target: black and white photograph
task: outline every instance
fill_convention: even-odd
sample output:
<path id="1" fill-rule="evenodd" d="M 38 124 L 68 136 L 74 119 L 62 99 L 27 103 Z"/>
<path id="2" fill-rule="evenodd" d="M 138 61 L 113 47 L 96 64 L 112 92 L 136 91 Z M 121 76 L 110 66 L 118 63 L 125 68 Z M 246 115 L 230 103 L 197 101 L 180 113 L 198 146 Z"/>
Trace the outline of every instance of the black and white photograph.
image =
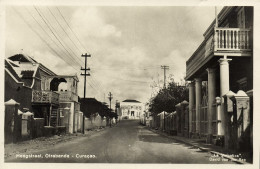
<path id="1" fill-rule="evenodd" d="M 47 3 L 7 3 L 1 7 L 1 36 L 2 90 L 2 105 L 1 111 L 3 158 L 3 168 L 19 168 L 19 164 L 37 166 L 40 162 L 43 169 L 44 165 L 67 166 L 69 162 L 86 169 L 90 165 L 109 165 L 118 164 L 125 166 L 135 164 L 139 166 L 151 164 L 162 165 L 172 168 L 177 164 L 194 164 L 187 167 L 207 164 L 207 168 L 214 165 L 225 168 L 240 166 L 248 168 L 259 167 L 259 150 L 257 136 L 257 113 L 254 106 L 255 100 L 256 75 L 255 52 L 257 46 L 255 37 L 258 6 L 251 4 L 237 4 L 227 5 L 223 3 L 207 4 L 161 5 L 142 3 L 121 4 L 93 3 Z"/>

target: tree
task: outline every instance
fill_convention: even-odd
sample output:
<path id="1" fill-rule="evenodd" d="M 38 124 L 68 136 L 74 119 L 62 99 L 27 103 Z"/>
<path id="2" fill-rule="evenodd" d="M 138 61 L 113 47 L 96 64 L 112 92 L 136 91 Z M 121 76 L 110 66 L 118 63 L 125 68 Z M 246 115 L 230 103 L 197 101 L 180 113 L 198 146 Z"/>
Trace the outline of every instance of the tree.
<path id="1" fill-rule="evenodd" d="M 80 100 L 81 106 L 80 104 L 80 109 L 84 114 L 85 116 L 89 118 L 91 115 L 95 115 L 97 112 L 102 118 L 105 117 L 109 117 L 110 115 L 110 110 L 106 104 L 98 101 L 94 98 L 81 98 Z"/>
<path id="2" fill-rule="evenodd" d="M 168 85 L 167 87 L 159 90 L 158 94 L 151 98 L 149 104 L 149 111 L 154 114 L 156 114 L 160 113 L 164 111 L 169 112 L 174 112 L 175 110 L 175 105 L 183 101 L 183 100 L 187 100 L 188 102 L 188 89 L 186 85 L 180 85 L 177 83 L 172 79 L 172 80 Z"/>

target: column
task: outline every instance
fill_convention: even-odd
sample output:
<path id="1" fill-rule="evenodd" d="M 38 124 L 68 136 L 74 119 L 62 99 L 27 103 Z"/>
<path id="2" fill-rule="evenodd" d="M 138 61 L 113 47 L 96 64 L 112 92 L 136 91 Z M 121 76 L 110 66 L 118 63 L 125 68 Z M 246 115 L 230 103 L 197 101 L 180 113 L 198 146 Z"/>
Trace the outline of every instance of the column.
<path id="1" fill-rule="evenodd" d="M 5 109 L 4 114 L 5 112 L 4 123 L 4 142 L 7 143 L 12 143 L 12 142 L 16 143 L 21 137 L 21 131 L 22 133 L 21 126 L 21 115 L 19 115 L 18 110 L 20 103 L 17 103 L 15 100 L 11 99 L 9 101 L 5 102 Z"/>
<path id="2" fill-rule="evenodd" d="M 195 91 L 194 82 L 190 82 L 192 83 L 189 83 L 189 134 L 193 133 L 192 132 L 192 111 L 194 104 Z M 191 138 L 191 135 L 190 136 Z"/>
<path id="3" fill-rule="evenodd" d="M 235 133 L 233 137 L 233 140 L 235 140 L 235 146 L 236 150 L 242 148 L 241 145 L 242 147 L 248 150 L 250 150 L 251 142 L 252 138 L 251 131 L 252 133 L 251 128 L 252 124 L 250 122 L 250 112 L 250 101 L 248 96 L 244 91 L 240 90 L 232 97 L 231 98 L 234 103 L 235 103 L 234 112 L 235 113 L 234 116 L 233 121 L 235 130 L 233 132 Z M 241 144 L 238 144 L 238 140 L 242 141 L 241 142 Z M 242 119 L 242 121 L 238 121 L 238 119 Z"/>
<path id="4" fill-rule="evenodd" d="M 49 117 L 48 126 L 51 126 L 51 122 L 52 110 L 52 105 L 50 105 L 49 113 Z"/>
<path id="5" fill-rule="evenodd" d="M 69 128 L 70 114 L 70 109 L 71 108 L 67 107 L 63 109 L 64 113 L 63 112 L 64 116 L 64 125 L 66 128 L 66 133 L 70 133 Z"/>
<path id="6" fill-rule="evenodd" d="M 224 105 L 224 98 L 223 100 L 222 96 L 229 92 L 229 61 L 233 60 L 231 59 L 227 59 L 225 55 L 224 58 L 219 59 L 220 67 L 220 91 L 221 103 L 220 118 L 219 116 L 220 123 L 220 127 L 218 133 L 218 135 L 224 135 L 225 126 L 225 122 Z"/>
<path id="7" fill-rule="evenodd" d="M 196 96 L 196 133 L 199 134 L 200 132 L 200 112 L 201 100 L 201 96 L 202 80 L 199 78 L 195 78 L 195 86 L 196 94 L 195 92 Z"/>
<path id="8" fill-rule="evenodd" d="M 232 59 L 228 59 L 225 57 L 220 59 L 219 58 L 220 68 L 220 91 L 221 97 L 226 94 L 229 90 L 229 61 L 233 60 Z"/>
<path id="9" fill-rule="evenodd" d="M 213 105 L 215 101 L 216 93 L 216 78 L 215 69 L 211 68 L 209 68 L 207 69 L 208 75 L 208 141 L 211 142 L 212 134 L 212 117 L 214 109 Z"/>

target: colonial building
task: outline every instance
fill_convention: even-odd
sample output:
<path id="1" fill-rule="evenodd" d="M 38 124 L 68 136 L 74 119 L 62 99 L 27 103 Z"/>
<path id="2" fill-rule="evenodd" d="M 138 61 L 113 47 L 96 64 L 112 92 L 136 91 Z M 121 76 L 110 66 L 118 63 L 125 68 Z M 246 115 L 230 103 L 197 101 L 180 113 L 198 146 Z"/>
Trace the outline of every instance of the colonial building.
<path id="1" fill-rule="evenodd" d="M 143 104 L 140 102 L 136 100 L 132 100 L 129 99 L 125 100 L 121 102 L 120 103 L 120 108 L 119 113 L 120 111 L 119 115 L 122 116 L 119 118 L 126 119 L 140 119 L 140 117 L 142 117 L 144 113 L 143 110 Z"/>
<path id="2" fill-rule="evenodd" d="M 190 58 L 186 61 L 186 80 L 190 81 L 189 86 L 189 133 L 190 137 L 195 137 L 206 138 L 210 142 L 218 139 L 225 140 L 225 147 L 234 144 L 248 144 L 248 139 L 252 133 L 252 118 L 253 74 L 253 7 L 242 7 L 244 6 L 234 7 L 230 6 L 222 9 L 218 15 L 218 19 L 213 21 L 204 34 L 204 40 Z M 249 105 L 249 96 L 251 103 Z"/>
<path id="3" fill-rule="evenodd" d="M 77 91 L 77 87 L 78 79 L 76 75 L 68 76 L 67 75 L 63 76 L 58 75 L 43 65 L 32 58 L 26 55 L 22 54 L 18 54 L 5 59 L 5 101 L 12 99 L 21 104 L 20 105 L 19 110 L 25 108 L 29 110 L 33 113 L 35 118 L 44 118 L 44 126 L 57 127 L 55 126 L 67 125 L 67 130 L 71 133 L 76 132 L 77 129 L 75 128 L 77 121 L 77 113 L 79 113 L 79 105 Z M 67 119 L 70 121 L 64 123 L 63 119 L 64 117 L 64 108 L 68 108 L 69 117 Z"/>

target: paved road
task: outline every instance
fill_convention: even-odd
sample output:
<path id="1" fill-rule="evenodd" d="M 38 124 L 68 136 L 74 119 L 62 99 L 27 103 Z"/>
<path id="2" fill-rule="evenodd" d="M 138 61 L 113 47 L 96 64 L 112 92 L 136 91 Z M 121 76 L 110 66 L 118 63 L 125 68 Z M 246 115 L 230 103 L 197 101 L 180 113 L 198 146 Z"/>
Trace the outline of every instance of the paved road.
<path id="1" fill-rule="evenodd" d="M 139 125 L 139 122 L 135 120 L 125 120 L 120 122 L 117 126 L 105 130 L 90 137 L 83 137 L 64 143 L 56 145 L 50 149 L 37 152 L 34 152 L 33 155 L 40 156 L 35 158 L 17 158 L 6 162 L 53 162 L 57 163 L 61 162 L 66 163 L 143 163 L 226 163 L 233 163 L 231 162 L 223 162 L 221 158 L 215 158 L 209 153 L 201 151 L 192 147 L 163 136 L 161 136 L 147 129 L 143 126 Z M 69 158 L 65 158 L 49 157 L 52 155 L 69 155 Z M 212 159 L 216 160 L 220 160 L 222 161 L 211 161 Z"/>

